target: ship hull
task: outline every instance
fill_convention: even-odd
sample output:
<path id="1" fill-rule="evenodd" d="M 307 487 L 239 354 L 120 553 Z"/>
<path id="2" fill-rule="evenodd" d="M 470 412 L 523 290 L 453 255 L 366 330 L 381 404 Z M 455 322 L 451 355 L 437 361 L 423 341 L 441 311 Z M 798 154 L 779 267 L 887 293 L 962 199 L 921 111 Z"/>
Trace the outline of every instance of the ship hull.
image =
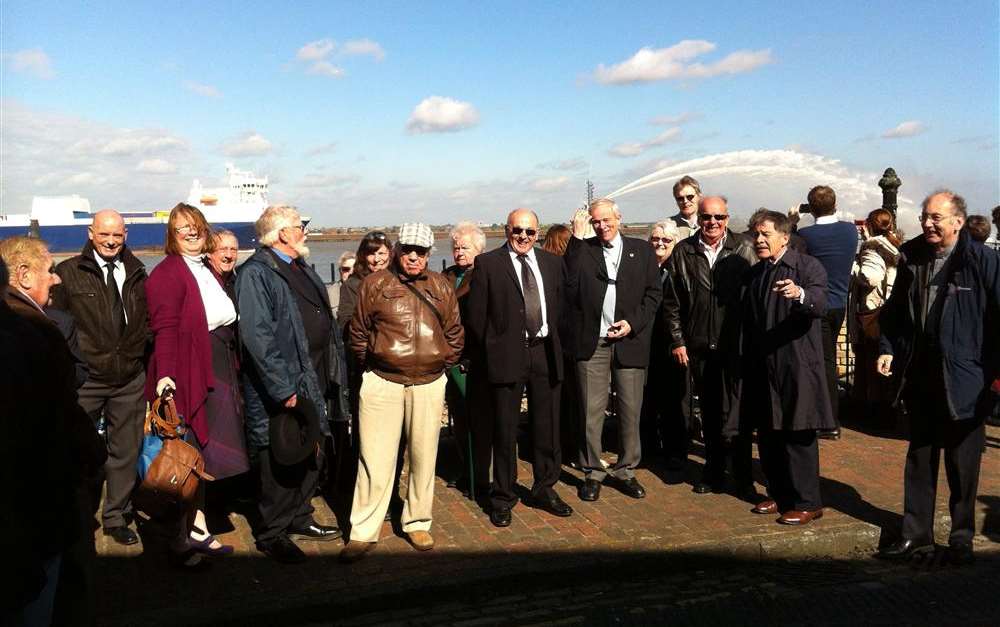
<path id="1" fill-rule="evenodd" d="M 72 224 L 70 225 L 42 225 L 38 227 L 38 237 L 46 242 L 50 252 L 59 253 L 76 252 L 80 250 L 88 238 L 88 224 Z M 127 245 L 133 250 L 163 249 L 165 238 L 166 225 L 162 222 L 156 223 L 128 223 Z M 251 249 L 256 247 L 256 235 L 253 222 L 222 222 L 211 225 L 215 229 L 228 229 L 236 235 L 241 249 Z M 0 239 L 16 236 L 28 236 L 32 235 L 30 226 L 0 226 Z"/>

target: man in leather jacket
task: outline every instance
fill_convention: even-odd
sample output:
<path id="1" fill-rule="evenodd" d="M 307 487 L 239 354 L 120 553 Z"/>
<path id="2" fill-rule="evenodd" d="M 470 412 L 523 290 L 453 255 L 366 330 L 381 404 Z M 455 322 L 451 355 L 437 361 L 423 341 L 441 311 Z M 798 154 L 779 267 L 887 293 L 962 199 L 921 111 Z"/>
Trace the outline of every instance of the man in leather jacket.
<path id="1" fill-rule="evenodd" d="M 359 399 L 360 459 L 351 512 L 351 539 L 341 554 L 341 561 L 354 562 L 375 548 L 390 500 L 395 474 L 401 431 L 406 433 L 410 464 L 407 493 L 401 519 L 402 529 L 416 550 L 424 551 L 433 548 L 434 542 L 429 532 L 432 521 L 433 492 L 438 441 L 446 383 L 445 371 L 457 363 L 464 347 L 464 330 L 461 324 L 458 303 L 449 278 L 425 269 L 434 240 L 430 227 L 419 223 L 402 225 L 390 267 L 367 276 L 361 284 L 357 305 L 349 329 L 350 346 L 363 370 Z"/>
<path id="2" fill-rule="evenodd" d="M 104 534 L 125 545 L 138 543 L 139 538 L 127 525 L 131 494 L 136 478 L 135 464 L 140 448 L 145 410 L 145 361 L 151 338 L 149 328 L 144 284 L 147 276 L 144 266 L 126 246 L 127 228 L 119 212 L 108 209 L 96 213 L 88 230 L 89 239 L 80 254 L 58 264 L 56 271 L 63 283 L 53 290 L 53 307 L 67 312 L 75 318 L 80 349 L 89 367 L 89 379 L 79 390 L 79 403 L 95 420 L 103 411 L 108 433 L 108 458 L 104 468 L 107 486 L 102 518 Z"/>
<path id="3" fill-rule="evenodd" d="M 664 289 L 663 326 L 670 336 L 661 340 L 668 343 L 673 357 L 679 365 L 689 368 L 701 406 L 705 448 L 705 466 L 701 480 L 695 484 L 694 491 L 699 494 L 724 491 L 727 456 L 731 456 L 736 490 L 740 496 L 750 499 L 755 495 L 751 473 L 751 442 L 747 436 L 734 435 L 728 448 L 723 433 L 734 434 L 738 410 L 738 391 L 735 384 L 738 373 L 737 353 L 739 338 L 741 282 L 756 259 L 749 242 L 728 228 L 729 217 L 726 199 L 719 197 L 704 197 L 699 201 L 698 218 L 700 228 L 695 234 L 679 243 L 668 261 L 671 284 Z"/>

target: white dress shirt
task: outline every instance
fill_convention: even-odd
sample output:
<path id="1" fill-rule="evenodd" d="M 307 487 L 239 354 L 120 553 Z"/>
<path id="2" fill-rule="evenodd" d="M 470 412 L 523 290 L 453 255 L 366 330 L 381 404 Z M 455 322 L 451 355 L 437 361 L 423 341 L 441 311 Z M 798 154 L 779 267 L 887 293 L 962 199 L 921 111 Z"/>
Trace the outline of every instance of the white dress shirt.
<path id="1" fill-rule="evenodd" d="M 602 307 L 602 317 L 600 327 L 599 337 L 607 337 L 608 330 L 615 321 L 616 291 L 616 282 L 623 249 L 623 241 L 620 233 L 616 233 L 615 238 L 606 244 L 602 244 L 602 249 L 608 276 L 612 282 L 607 287 Z"/>
<path id="2" fill-rule="evenodd" d="M 96 250 L 92 253 L 102 273 L 102 279 L 105 285 L 107 285 L 107 279 L 108 267 L 112 266 L 114 274 L 114 278 L 117 284 L 119 293 L 124 301 L 124 296 L 123 287 L 126 276 L 126 272 L 124 268 L 124 264 L 117 255 L 113 260 L 108 261 L 101 257 Z M 123 307 L 125 322 L 128 323 L 128 314 L 127 307 Z"/>
<path id="3" fill-rule="evenodd" d="M 211 271 L 204 263 L 204 255 L 191 256 L 187 255 L 182 255 L 198 286 L 205 310 L 209 333 L 217 328 L 231 324 L 237 320 L 237 314 L 233 303 Z"/>
<path id="4" fill-rule="evenodd" d="M 534 248 L 525 253 L 525 259 L 535 278 L 540 300 L 542 314 L 541 323 L 541 327 L 536 335 L 537 339 L 547 337 L 549 330 L 548 326 L 547 313 L 544 285 L 542 275 L 536 259 Z M 523 284 L 521 276 L 521 263 L 518 259 L 519 254 L 506 244 L 510 259 L 513 265 L 516 276 L 523 295 Z"/>
<path id="5" fill-rule="evenodd" d="M 719 253 L 726 239 L 727 235 L 723 234 L 722 238 L 713 246 L 705 242 L 702 237 L 698 237 L 699 248 L 708 260 L 709 267 L 713 268 Z"/>

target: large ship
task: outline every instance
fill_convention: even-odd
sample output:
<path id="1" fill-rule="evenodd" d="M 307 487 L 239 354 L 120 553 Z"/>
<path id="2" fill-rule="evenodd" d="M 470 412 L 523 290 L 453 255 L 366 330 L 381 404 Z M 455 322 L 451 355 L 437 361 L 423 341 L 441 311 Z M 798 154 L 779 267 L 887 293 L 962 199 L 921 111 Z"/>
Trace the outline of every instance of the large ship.
<path id="1" fill-rule="evenodd" d="M 227 183 L 225 187 L 205 188 L 196 178 L 185 202 L 200 209 L 213 228 L 234 231 L 242 249 L 253 248 L 257 242 L 253 224 L 268 205 L 268 178 L 256 177 L 254 173 L 240 170 L 230 164 L 226 164 Z M 88 237 L 87 230 L 91 223 L 93 213 L 88 199 L 76 195 L 68 196 L 37 196 L 33 198 L 31 212 L 24 214 L 0 214 L 0 239 L 16 235 L 27 235 L 44 239 L 52 252 L 72 252 L 80 250 Z M 163 247 L 169 210 L 146 212 L 120 211 L 127 225 L 127 245 L 135 250 Z"/>

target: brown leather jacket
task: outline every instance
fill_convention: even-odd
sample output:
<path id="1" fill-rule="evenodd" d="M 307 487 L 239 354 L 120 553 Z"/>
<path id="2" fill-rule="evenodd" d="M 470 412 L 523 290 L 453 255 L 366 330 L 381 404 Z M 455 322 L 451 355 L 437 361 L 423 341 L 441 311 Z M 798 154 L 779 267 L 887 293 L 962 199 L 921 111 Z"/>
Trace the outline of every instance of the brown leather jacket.
<path id="1" fill-rule="evenodd" d="M 450 280 L 436 272 L 428 271 L 410 282 L 434 305 L 443 320 L 443 324 L 424 302 L 402 283 L 394 267 L 368 275 L 362 282 L 354 315 L 349 326 L 350 347 L 365 371 L 372 371 L 387 380 L 406 385 L 420 385 L 433 381 L 458 362 L 464 345 L 464 330 L 461 323 L 457 300 Z"/>

